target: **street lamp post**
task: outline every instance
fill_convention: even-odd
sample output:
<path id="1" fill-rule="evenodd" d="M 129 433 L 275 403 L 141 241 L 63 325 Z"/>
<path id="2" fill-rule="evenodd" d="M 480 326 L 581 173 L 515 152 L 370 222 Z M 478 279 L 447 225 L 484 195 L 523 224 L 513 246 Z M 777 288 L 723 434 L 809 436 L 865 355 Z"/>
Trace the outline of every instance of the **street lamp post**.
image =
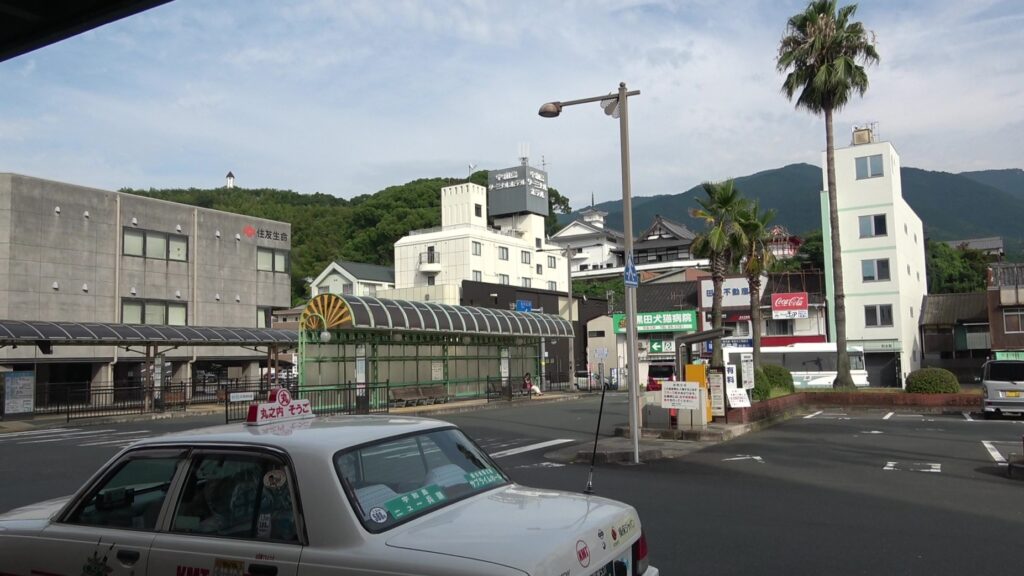
<path id="1" fill-rule="evenodd" d="M 612 94 L 562 102 L 550 102 L 542 105 L 539 111 L 540 116 L 550 118 L 559 116 L 563 107 L 592 102 L 600 102 L 606 114 L 619 117 L 620 133 L 621 165 L 625 250 L 627 262 L 631 259 L 633 244 L 628 126 L 628 97 L 638 95 L 640 91 L 627 91 L 626 83 L 620 82 L 617 94 Z M 636 321 L 636 288 L 628 284 L 625 287 L 625 316 L 627 339 L 627 380 L 630 415 L 630 433 L 633 443 L 633 463 L 639 463 L 639 390 L 637 379 L 638 369 Z M 569 295 L 571 299 L 571 280 Z"/>

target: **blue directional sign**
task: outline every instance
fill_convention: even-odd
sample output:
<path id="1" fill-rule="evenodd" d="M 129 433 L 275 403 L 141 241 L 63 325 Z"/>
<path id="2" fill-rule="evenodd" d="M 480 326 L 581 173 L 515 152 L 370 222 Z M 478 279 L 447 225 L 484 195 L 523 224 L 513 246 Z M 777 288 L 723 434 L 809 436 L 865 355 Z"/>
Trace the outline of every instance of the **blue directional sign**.
<path id="1" fill-rule="evenodd" d="M 634 264 L 632 254 L 627 254 L 626 263 L 624 271 L 624 284 L 628 287 L 637 287 L 639 282 L 638 274 Z"/>
<path id="2" fill-rule="evenodd" d="M 516 312 L 532 312 L 532 300 L 516 300 Z"/>

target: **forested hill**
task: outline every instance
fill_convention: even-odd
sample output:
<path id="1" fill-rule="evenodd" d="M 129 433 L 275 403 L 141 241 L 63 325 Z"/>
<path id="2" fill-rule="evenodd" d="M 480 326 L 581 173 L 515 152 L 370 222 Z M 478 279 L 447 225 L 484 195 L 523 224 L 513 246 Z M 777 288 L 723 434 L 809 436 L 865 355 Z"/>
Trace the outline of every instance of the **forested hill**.
<path id="1" fill-rule="evenodd" d="M 285 190 L 232 188 L 204 189 L 151 189 L 146 191 L 122 188 L 123 192 L 224 211 L 287 222 L 292 225 L 291 276 L 293 304 L 309 298 L 305 279 L 316 277 L 331 261 L 339 259 L 386 265 L 393 262 L 393 243 L 411 230 L 440 226 L 440 188 L 465 180 L 446 178 L 418 179 L 403 185 L 389 187 L 374 194 L 360 196 L 347 200 L 321 193 L 305 194 Z M 474 173 L 474 182 L 480 178 Z M 487 181 L 483 173 L 483 185 Z"/>

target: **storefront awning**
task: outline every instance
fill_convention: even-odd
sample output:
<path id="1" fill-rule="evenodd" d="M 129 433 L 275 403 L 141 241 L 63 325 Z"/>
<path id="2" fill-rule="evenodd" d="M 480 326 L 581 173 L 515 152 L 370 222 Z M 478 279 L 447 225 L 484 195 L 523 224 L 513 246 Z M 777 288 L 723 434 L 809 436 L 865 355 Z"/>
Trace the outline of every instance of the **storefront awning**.
<path id="1" fill-rule="evenodd" d="M 298 341 L 298 332 L 287 330 L 221 327 L 206 327 L 96 323 L 0 320 L 0 346 L 31 345 L 106 345 L 120 346 L 165 345 L 187 346 L 192 345 L 217 346 L 261 346 L 274 345 L 288 347 L 296 345 Z"/>

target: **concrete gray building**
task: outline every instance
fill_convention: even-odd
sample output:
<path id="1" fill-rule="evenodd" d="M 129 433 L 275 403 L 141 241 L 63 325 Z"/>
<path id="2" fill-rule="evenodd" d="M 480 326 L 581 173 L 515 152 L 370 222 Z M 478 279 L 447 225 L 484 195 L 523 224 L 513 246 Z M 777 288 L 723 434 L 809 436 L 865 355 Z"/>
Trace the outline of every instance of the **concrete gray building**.
<path id="1" fill-rule="evenodd" d="M 290 306 L 290 224 L 8 173 L 0 173 L 0 319 L 235 327 L 270 327 L 271 310 Z M 0 371 L 33 370 L 37 386 L 59 382 L 117 383 L 137 380 L 141 375 L 143 352 L 110 346 L 56 347 L 46 355 L 38 347 L 0 348 Z M 259 377 L 259 363 L 267 354 L 240 347 L 186 347 L 164 350 L 163 378 L 186 381 L 199 371 L 218 371 L 239 378 Z"/>

